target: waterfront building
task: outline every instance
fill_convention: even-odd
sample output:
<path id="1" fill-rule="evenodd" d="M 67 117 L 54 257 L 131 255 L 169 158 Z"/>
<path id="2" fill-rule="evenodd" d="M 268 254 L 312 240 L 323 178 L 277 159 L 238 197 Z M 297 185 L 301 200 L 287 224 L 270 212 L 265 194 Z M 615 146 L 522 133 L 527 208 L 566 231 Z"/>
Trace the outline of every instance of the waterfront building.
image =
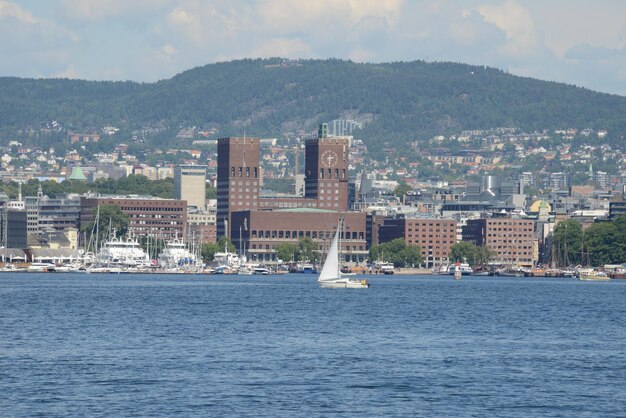
<path id="1" fill-rule="evenodd" d="M 93 196 L 81 197 L 80 206 L 80 226 L 86 225 L 94 221 L 96 209 L 99 205 L 115 205 L 120 207 L 121 211 L 129 216 L 129 232 L 138 237 L 149 236 L 160 238 L 167 240 L 183 237 L 187 229 L 187 202 L 183 200 L 166 199 L 151 197 L 143 197 L 135 195 L 125 196 L 104 196 L 97 195 Z M 106 228 L 106 220 L 101 219 L 100 228 Z"/>
<path id="2" fill-rule="evenodd" d="M 534 221 L 526 219 L 514 219 L 510 218 L 494 217 L 495 218 L 469 219 L 466 226 L 463 229 L 463 241 L 471 242 L 478 246 L 486 246 L 495 252 L 494 261 L 498 261 L 503 264 L 525 266 L 532 266 L 534 262 L 537 258 L 535 254 Z"/>
<path id="3" fill-rule="evenodd" d="M 347 211 L 352 200 L 349 196 L 348 161 L 349 138 L 342 137 L 334 138 L 327 138 L 325 127 L 321 126 L 317 137 L 306 141 L 304 196 L 269 195 L 261 196 L 262 174 L 260 168 L 260 140 L 256 138 L 218 138 L 217 212 L 216 227 L 218 237 L 227 236 L 234 240 L 238 232 L 231 222 L 232 213 L 240 211 L 252 211 L 259 210 L 316 208 L 334 211 Z"/>
<path id="4" fill-rule="evenodd" d="M 316 244 L 318 250 L 322 255 L 327 252 L 340 218 L 344 218 L 344 234 L 341 241 L 342 245 L 342 253 L 345 257 L 345 263 L 359 263 L 364 261 L 368 254 L 366 235 L 366 214 L 362 212 L 340 212 L 328 210 L 309 208 L 297 208 L 295 209 L 279 209 L 258 211 L 251 210 L 232 212 L 232 240 L 236 247 L 241 248 L 250 261 L 276 262 L 276 246 L 281 243 L 291 243 L 297 245 L 300 239 L 309 238 Z M 291 260 L 282 260 L 286 262 Z"/>
<path id="5" fill-rule="evenodd" d="M 457 242 L 456 221 L 452 219 L 432 218 L 416 218 L 394 217 L 386 217 L 383 222 L 378 228 L 378 242 L 383 243 L 391 241 L 398 238 L 404 238 L 406 245 L 416 245 L 420 247 L 421 254 L 424 259 L 427 266 L 431 267 L 435 265 L 447 264 L 452 245 Z"/>
<path id="6" fill-rule="evenodd" d="M 204 209 L 206 202 L 206 179 L 207 167 L 195 165 L 181 165 L 174 168 L 174 198 L 180 200 L 186 200 L 188 207 L 195 207 L 199 209 Z"/>

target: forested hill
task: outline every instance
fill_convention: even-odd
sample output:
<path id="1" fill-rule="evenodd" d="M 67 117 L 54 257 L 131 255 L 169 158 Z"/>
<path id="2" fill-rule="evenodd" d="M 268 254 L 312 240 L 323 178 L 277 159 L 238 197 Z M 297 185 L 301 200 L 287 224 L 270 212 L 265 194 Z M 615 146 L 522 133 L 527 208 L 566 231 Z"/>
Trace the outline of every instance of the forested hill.
<path id="1" fill-rule="evenodd" d="M 318 123 L 342 117 L 366 122 L 360 135 L 371 144 L 398 143 L 469 129 L 482 129 L 494 127 L 518 127 L 528 131 L 537 129 L 580 128 L 608 129 L 612 138 L 619 138 L 626 130 L 626 97 L 598 93 L 568 85 L 514 76 L 492 68 L 451 63 L 408 62 L 381 64 L 361 64 L 339 60 L 307 60 L 288 62 L 278 59 L 259 59 L 218 63 L 192 69 L 169 79 L 153 83 L 83 81 L 79 80 L 0 78 L 0 129 L 28 127 L 55 120 L 77 127 L 98 127 L 110 125 L 126 128 L 146 126 L 217 126 L 221 135 L 241 134 L 278 136 L 282 133 L 298 129 L 313 130 Z"/>

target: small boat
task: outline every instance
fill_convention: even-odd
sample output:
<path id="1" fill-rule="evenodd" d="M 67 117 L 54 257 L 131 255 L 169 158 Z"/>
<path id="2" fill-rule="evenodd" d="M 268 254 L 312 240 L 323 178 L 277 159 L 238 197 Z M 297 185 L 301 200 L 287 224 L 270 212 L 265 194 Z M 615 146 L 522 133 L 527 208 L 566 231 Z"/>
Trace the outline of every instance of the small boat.
<path id="1" fill-rule="evenodd" d="M 53 263 L 41 262 L 32 262 L 27 268 L 28 273 L 29 272 L 54 272 L 57 266 Z"/>
<path id="2" fill-rule="evenodd" d="M 607 281 L 611 278 L 605 273 L 601 271 L 597 271 L 593 269 L 579 269 L 578 276 L 579 280 L 584 281 Z"/>
<path id="3" fill-rule="evenodd" d="M 315 268 L 312 264 L 308 263 L 302 263 L 304 264 L 299 264 L 297 267 L 297 272 L 299 273 L 310 274 L 317 273 L 316 269 Z"/>
<path id="4" fill-rule="evenodd" d="M 370 285 L 367 280 L 363 280 L 345 277 L 340 270 L 340 237 L 344 220 L 340 220 L 338 227 L 332 242 L 322 269 L 317 281 L 322 288 L 369 288 Z"/>
<path id="5" fill-rule="evenodd" d="M 393 275 L 395 272 L 394 268 L 394 264 L 389 262 L 380 262 L 376 264 L 376 270 L 383 274 L 388 275 Z"/>
<path id="6" fill-rule="evenodd" d="M 257 266 L 253 268 L 254 275 L 255 274 L 267 275 L 271 274 L 271 271 L 265 267 L 261 266 Z"/>
<path id="7" fill-rule="evenodd" d="M 254 271 L 252 267 L 248 265 L 243 265 L 245 266 L 240 267 L 237 273 L 239 275 L 250 275 L 254 274 Z"/>

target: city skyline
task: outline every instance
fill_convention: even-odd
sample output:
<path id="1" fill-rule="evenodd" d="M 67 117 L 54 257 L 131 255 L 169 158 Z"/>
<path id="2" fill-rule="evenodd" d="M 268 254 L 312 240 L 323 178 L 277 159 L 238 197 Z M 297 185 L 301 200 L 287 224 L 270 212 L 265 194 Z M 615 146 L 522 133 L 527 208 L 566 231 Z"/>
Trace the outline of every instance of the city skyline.
<path id="1" fill-rule="evenodd" d="M 132 80 L 149 82 L 171 77 L 185 70 L 210 63 L 248 57 L 329 58 L 351 59 L 358 62 L 425 61 L 450 61 L 495 67 L 517 75 L 567 83 L 614 94 L 626 95 L 626 74 L 622 69 L 626 63 L 626 4 L 615 0 L 605 0 L 591 4 L 581 1 L 556 0 L 552 2 L 503 0 L 471 0 L 462 3 L 438 0 L 415 2 L 399 0 L 372 1 L 332 0 L 304 3 L 289 0 L 237 1 L 158 0 L 126 2 L 107 0 L 85 2 L 74 0 L 56 0 L 43 3 L 31 0 L 0 0 L 0 51 L 10 58 L 0 63 L 0 76 L 37 77 L 63 77 L 96 80 Z"/>

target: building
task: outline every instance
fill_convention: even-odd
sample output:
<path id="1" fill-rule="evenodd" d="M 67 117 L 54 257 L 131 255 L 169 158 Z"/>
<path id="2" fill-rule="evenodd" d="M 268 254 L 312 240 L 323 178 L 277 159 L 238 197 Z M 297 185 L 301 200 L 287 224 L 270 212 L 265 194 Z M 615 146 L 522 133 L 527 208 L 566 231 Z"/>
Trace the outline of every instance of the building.
<path id="1" fill-rule="evenodd" d="M 217 242 L 216 225 L 216 218 L 215 211 L 204 211 L 190 210 L 187 215 L 188 235 L 189 239 L 200 244 L 213 243 Z"/>
<path id="2" fill-rule="evenodd" d="M 218 238 L 226 235 L 230 232 L 231 213 L 235 211 L 250 210 L 256 210 L 258 205 L 261 176 L 259 160 L 260 154 L 260 143 L 259 138 L 246 138 L 231 137 L 218 139 L 217 197 L 217 213 L 216 225 Z"/>
<path id="3" fill-rule="evenodd" d="M 353 120 L 337 119 L 329 122 L 327 126 L 327 131 L 329 136 L 347 136 L 352 135 L 355 130 L 362 128 L 362 123 Z"/>
<path id="4" fill-rule="evenodd" d="M 322 125 L 318 138 L 307 140 L 305 147 L 306 152 L 305 167 L 304 196 L 260 196 L 262 177 L 260 166 L 260 140 L 256 138 L 218 138 L 217 212 L 217 237 L 228 236 L 233 231 L 230 227 L 232 213 L 236 211 L 310 208 L 337 211 L 346 211 L 349 207 L 348 154 L 349 138 L 328 138 Z"/>
<path id="5" fill-rule="evenodd" d="M 100 134 L 95 132 L 91 133 L 83 133 L 69 132 L 68 135 L 69 142 L 72 144 L 80 143 L 84 143 L 97 142 L 100 140 Z"/>
<path id="6" fill-rule="evenodd" d="M 2 246 L 5 248 L 10 248 L 25 249 L 27 246 L 28 227 L 27 211 L 22 209 L 3 208 L 0 212 L 0 222 L 2 242 Z"/>
<path id="7" fill-rule="evenodd" d="M 183 165 L 181 166 L 176 166 L 174 172 L 174 199 L 182 200 L 186 200 L 188 207 L 195 207 L 199 209 L 204 209 L 206 204 L 206 180 L 207 166 Z"/>
<path id="8" fill-rule="evenodd" d="M 568 173 L 560 172 L 554 173 L 544 173 L 544 176 L 542 178 L 544 188 L 549 189 L 554 191 L 563 190 L 568 190 L 570 183 L 570 177 Z"/>
<path id="9" fill-rule="evenodd" d="M 596 171 L 593 175 L 593 179 L 600 189 L 607 190 L 610 184 L 610 179 L 608 173 L 603 171 Z"/>
<path id="10" fill-rule="evenodd" d="M 305 198 L 316 200 L 318 208 L 339 211 L 348 211 L 348 160 L 349 138 L 341 137 L 327 138 L 326 136 L 307 140 L 305 146 Z"/>
<path id="11" fill-rule="evenodd" d="M 398 238 L 404 238 L 406 245 L 416 245 L 420 247 L 421 254 L 427 266 L 431 267 L 435 265 L 447 264 L 451 248 L 457 241 L 457 222 L 452 219 L 428 218 L 420 218 L 388 217 L 383 220 L 385 221 L 378 227 L 378 239 L 379 243 L 383 243 L 391 241 Z"/>
<path id="12" fill-rule="evenodd" d="M 626 200 L 623 200 L 619 201 L 613 201 L 609 202 L 609 220 L 613 220 L 622 215 L 626 215 Z"/>
<path id="13" fill-rule="evenodd" d="M 96 209 L 100 205 L 115 205 L 120 207 L 121 211 L 129 216 L 129 232 L 138 237 L 150 236 L 167 240 L 184 237 L 187 229 L 187 202 L 183 200 L 165 199 L 149 197 L 132 196 L 105 196 L 81 197 L 80 206 L 80 222 L 81 226 L 87 225 L 95 220 Z M 100 228 L 106 228 L 106 220 L 101 219 Z"/>
<path id="14" fill-rule="evenodd" d="M 232 213 L 231 237 L 236 248 L 241 248 L 250 261 L 277 262 L 275 250 L 277 245 L 281 243 L 287 243 L 298 244 L 300 239 L 309 238 L 316 244 L 319 252 L 323 254 L 328 250 L 340 218 L 344 218 L 344 233 L 341 241 L 342 247 L 342 254 L 346 263 L 359 263 L 365 261 L 368 254 L 366 236 L 366 214 L 362 212 L 340 212 L 328 210 L 309 208 L 300 208 L 296 209 L 280 209 L 261 211 L 246 210 Z"/>
<path id="15" fill-rule="evenodd" d="M 478 246 L 485 246 L 495 252 L 494 261 L 509 265 L 532 266 L 534 261 L 536 261 L 534 239 L 534 221 L 525 219 L 499 218 L 486 218 L 481 219 L 469 219 L 466 226 L 463 229 L 463 241 L 471 242 Z"/>

